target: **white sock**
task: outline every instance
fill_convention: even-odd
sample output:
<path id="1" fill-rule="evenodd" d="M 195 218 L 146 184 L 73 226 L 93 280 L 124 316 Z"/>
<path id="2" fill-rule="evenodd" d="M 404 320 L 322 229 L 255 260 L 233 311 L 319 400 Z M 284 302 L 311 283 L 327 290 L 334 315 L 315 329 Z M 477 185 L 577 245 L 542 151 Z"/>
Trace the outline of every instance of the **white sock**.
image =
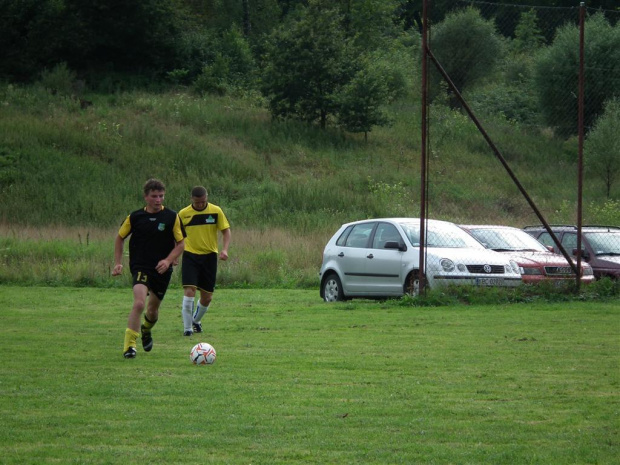
<path id="1" fill-rule="evenodd" d="M 208 310 L 209 306 L 203 307 L 200 303 L 199 301 L 197 305 L 196 311 L 193 316 L 193 322 L 196 323 L 200 323 L 202 318 Z"/>
<path id="2" fill-rule="evenodd" d="M 184 329 L 184 331 L 192 331 L 192 318 L 194 303 L 194 298 L 185 296 L 183 298 L 182 310 L 182 314 Z"/>

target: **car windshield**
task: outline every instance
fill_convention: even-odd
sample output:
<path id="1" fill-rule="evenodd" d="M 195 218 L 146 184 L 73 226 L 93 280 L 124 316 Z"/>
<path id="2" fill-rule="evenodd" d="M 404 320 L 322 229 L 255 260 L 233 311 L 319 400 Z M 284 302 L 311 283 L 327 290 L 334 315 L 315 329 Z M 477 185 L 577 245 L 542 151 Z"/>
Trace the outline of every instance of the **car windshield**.
<path id="1" fill-rule="evenodd" d="M 519 230 L 482 228 L 469 229 L 473 236 L 485 245 L 489 249 L 505 251 L 526 251 L 546 252 L 550 251 L 537 240 L 527 233 Z"/>
<path id="2" fill-rule="evenodd" d="M 430 248 L 484 248 L 481 244 L 468 234 L 457 226 L 449 223 L 429 223 L 426 234 L 426 245 Z M 419 224 L 411 223 L 400 223 L 412 245 L 416 247 L 420 247 L 420 228 Z"/>
<path id="3" fill-rule="evenodd" d="M 620 232 L 586 232 L 585 234 L 592 249 L 596 255 L 620 255 Z"/>

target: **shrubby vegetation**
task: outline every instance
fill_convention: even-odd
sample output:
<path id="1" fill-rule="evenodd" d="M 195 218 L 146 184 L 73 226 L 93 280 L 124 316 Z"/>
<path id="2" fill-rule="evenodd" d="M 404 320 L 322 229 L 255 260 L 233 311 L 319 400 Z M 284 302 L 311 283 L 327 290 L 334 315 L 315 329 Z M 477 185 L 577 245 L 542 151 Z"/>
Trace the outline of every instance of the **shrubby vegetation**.
<path id="1" fill-rule="evenodd" d="M 577 133 L 578 105 L 576 94 L 578 87 L 579 31 L 574 25 L 565 25 L 559 29 L 553 43 L 548 47 L 541 49 L 535 63 L 535 74 L 534 85 L 538 95 L 540 110 L 547 124 L 557 130 L 560 135 L 569 136 Z M 584 115 L 585 119 L 584 124 L 588 131 L 593 125 L 595 120 L 601 115 L 605 102 L 620 95 L 619 79 L 617 70 L 620 63 L 620 25 L 612 26 L 602 13 L 597 13 L 586 20 L 587 35 L 585 77 L 586 94 Z"/>
<path id="2" fill-rule="evenodd" d="M 443 289 L 429 290 L 426 295 L 417 297 L 404 296 L 398 303 L 403 306 L 422 307 L 436 307 L 460 305 L 495 305 L 523 303 L 548 303 L 561 302 L 611 300 L 620 298 L 620 281 L 605 278 L 585 286 L 581 286 L 577 291 L 573 282 L 562 286 L 552 283 L 541 283 L 533 285 L 523 285 L 516 288 L 497 288 L 463 287 L 454 286 Z"/>
<path id="3" fill-rule="evenodd" d="M 585 147 L 585 164 L 586 168 L 592 175 L 597 177 L 602 180 L 606 189 L 606 195 L 610 199 L 612 186 L 617 182 L 620 177 L 620 141 L 618 137 L 620 133 L 620 97 L 608 101 L 604 109 L 603 115 L 596 121 L 588 136 Z"/>
<path id="4" fill-rule="evenodd" d="M 0 77 L 13 82 L 33 82 L 61 68 L 75 77 L 73 88 L 57 90 L 81 99 L 85 92 L 106 93 L 138 88 L 158 90 L 187 85 L 198 94 L 257 96 L 262 89 L 273 117 L 297 119 L 325 127 L 330 124 L 351 133 L 368 133 L 374 128 L 392 123 L 388 105 L 395 99 L 414 95 L 419 87 L 419 55 L 420 3 L 391 0 L 369 0 L 352 2 L 348 0 L 247 0 L 227 2 L 205 2 L 148 0 L 136 5 L 110 0 L 97 0 L 85 3 L 73 0 L 0 2 L 5 13 L 0 17 L 0 45 L 6 52 L 0 58 Z M 431 9 L 431 48 L 459 90 L 467 92 L 476 110 L 529 125 L 544 123 L 563 138 L 575 133 L 576 100 L 570 97 L 576 87 L 577 31 L 573 17 L 554 24 L 549 16 L 503 3 L 437 1 Z M 619 28 L 600 12 L 588 18 L 587 76 L 588 86 L 586 124 L 589 129 L 601 113 L 606 99 L 614 96 L 618 77 L 612 71 L 619 61 Z M 441 100 L 445 89 L 435 74 L 430 93 Z M 604 0 L 589 2 L 590 11 L 597 7 L 609 7 Z M 555 7 L 569 2 L 557 1 Z"/>

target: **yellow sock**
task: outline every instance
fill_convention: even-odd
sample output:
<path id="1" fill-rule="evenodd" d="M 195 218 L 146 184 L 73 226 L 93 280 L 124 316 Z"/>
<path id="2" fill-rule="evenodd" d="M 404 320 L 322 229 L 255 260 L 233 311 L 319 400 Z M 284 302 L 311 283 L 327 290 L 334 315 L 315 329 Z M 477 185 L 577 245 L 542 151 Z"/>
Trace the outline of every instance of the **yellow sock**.
<path id="1" fill-rule="evenodd" d="M 144 324 L 143 322 L 142 328 L 143 332 L 145 330 L 150 331 L 155 324 L 156 324 L 157 320 L 153 321 L 150 321 L 145 314 L 144 320 Z"/>
<path id="2" fill-rule="evenodd" d="M 125 332 L 124 344 L 124 348 L 123 352 L 126 352 L 129 348 L 130 347 L 136 348 L 136 341 L 139 334 L 138 332 L 134 331 L 129 328 L 127 328 Z"/>

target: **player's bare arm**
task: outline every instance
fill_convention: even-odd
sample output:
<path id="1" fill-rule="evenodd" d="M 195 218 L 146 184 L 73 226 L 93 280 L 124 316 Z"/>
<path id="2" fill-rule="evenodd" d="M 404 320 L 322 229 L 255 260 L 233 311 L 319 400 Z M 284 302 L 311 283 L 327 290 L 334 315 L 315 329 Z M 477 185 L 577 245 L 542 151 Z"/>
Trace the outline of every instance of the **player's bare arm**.
<path id="1" fill-rule="evenodd" d="M 222 249 L 219 254 L 219 259 L 225 262 L 228 258 L 228 250 L 231 238 L 231 233 L 230 228 L 228 228 L 221 231 L 222 233 L 223 245 Z"/>
<path id="2" fill-rule="evenodd" d="M 115 241 L 115 251 L 114 253 L 115 263 L 114 267 L 112 271 L 112 276 L 117 276 L 122 274 L 123 265 L 122 264 L 122 260 L 124 245 L 124 238 L 117 234 Z"/>
<path id="3" fill-rule="evenodd" d="M 159 261 L 156 267 L 156 271 L 161 274 L 164 274 L 175 262 L 182 253 L 184 249 L 184 240 L 180 240 L 182 241 L 177 242 L 174 248 L 166 258 Z"/>

